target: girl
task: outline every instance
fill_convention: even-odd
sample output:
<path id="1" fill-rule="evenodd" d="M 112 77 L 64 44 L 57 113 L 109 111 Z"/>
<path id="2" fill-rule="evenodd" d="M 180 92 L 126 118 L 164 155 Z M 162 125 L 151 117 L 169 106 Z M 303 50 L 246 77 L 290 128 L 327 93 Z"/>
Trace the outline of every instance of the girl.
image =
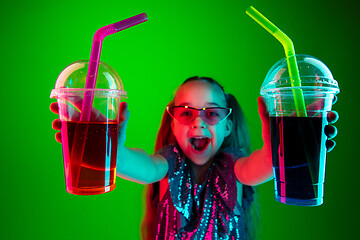
<path id="1" fill-rule="evenodd" d="M 147 209 L 142 227 L 142 234 L 144 239 L 245 239 L 250 236 L 250 223 L 245 216 L 249 210 L 253 192 L 251 186 L 257 185 L 269 180 L 272 176 L 269 121 L 264 100 L 259 97 L 259 113 L 262 121 L 263 129 L 262 134 L 264 142 L 263 148 L 255 151 L 249 155 L 249 138 L 243 114 L 234 96 L 225 93 L 223 89 L 217 82 L 210 78 L 193 77 L 186 80 L 178 89 L 173 99 L 166 108 L 156 141 L 155 154 L 149 155 L 140 149 L 130 149 L 124 146 L 126 127 L 129 115 L 126 102 L 120 104 L 121 119 L 118 150 L 117 167 L 117 176 L 144 184 L 149 184 L 147 198 Z M 326 130 L 328 137 L 334 137 L 337 129 L 329 125 Z M 329 119 L 332 123 L 337 120 L 336 112 L 330 112 Z M 53 124 L 54 129 L 60 130 L 60 122 L 57 118 Z M 330 139 L 327 144 L 329 150 L 334 147 L 334 142 Z M 57 103 L 50 105 L 53 111 L 57 114 Z M 58 132 L 55 137 L 61 142 Z"/>

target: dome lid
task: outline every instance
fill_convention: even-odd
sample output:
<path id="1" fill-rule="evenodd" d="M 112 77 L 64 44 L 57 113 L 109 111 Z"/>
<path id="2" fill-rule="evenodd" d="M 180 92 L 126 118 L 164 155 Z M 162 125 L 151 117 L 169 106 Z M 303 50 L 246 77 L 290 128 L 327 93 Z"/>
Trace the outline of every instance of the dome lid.
<path id="1" fill-rule="evenodd" d="M 85 89 L 85 85 L 86 81 L 89 63 L 87 60 L 79 60 L 69 65 L 62 71 L 58 77 L 55 85 L 55 89 L 52 90 L 50 97 L 56 97 L 60 94 L 67 93 L 71 92 L 73 94 L 77 93 L 82 96 L 86 90 L 93 90 L 98 93 L 105 92 L 114 94 L 122 97 L 126 97 L 126 91 L 125 91 L 121 80 L 119 76 L 115 70 L 109 65 L 103 62 L 99 62 L 98 72 L 96 82 L 95 89 Z"/>
<path id="2" fill-rule="evenodd" d="M 300 77 L 301 85 L 300 89 L 307 90 L 312 90 L 316 88 L 318 90 L 324 90 L 328 92 L 332 92 L 335 94 L 339 93 L 340 89 L 339 90 L 338 82 L 334 79 L 332 74 L 326 65 L 318 59 L 314 57 L 307 55 L 299 54 L 291 57 L 296 57 Z M 292 79 L 289 74 L 287 62 L 288 58 L 284 58 L 280 60 L 269 70 L 261 87 L 260 94 L 262 95 L 266 95 L 272 92 L 278 92 L 280 87 L 282 90 L 287 89 L 300 88 L 291 86 L 291 81 Z"/>

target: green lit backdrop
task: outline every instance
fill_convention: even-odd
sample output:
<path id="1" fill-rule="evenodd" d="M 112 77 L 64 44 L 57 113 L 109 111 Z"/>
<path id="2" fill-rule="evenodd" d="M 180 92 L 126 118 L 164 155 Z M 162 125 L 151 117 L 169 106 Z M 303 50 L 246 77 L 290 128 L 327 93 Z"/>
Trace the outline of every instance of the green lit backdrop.
<path id="1" fill-rule="evenodd" d="M 152 154 L 154 141 L 164 108 L 173 95 L 175 89 L 184 79 L 196 75 L 213 77 L 225 86 L 225 90 L 234 94 L 242 106 L 250 125 L 253 149 L 262 147 L 260 120 L 257 111 L 257 99 L 262 81 L 272 65 L 284 56 L 283 48 L 274 38 L 245 14 L 245 10 L 252 4 L 292 38 L 297 53 L 308 54 L 320 59 L 330 68 L 341 89 L 338 102 L 333 106 L 339 113 L 337 147 L 328 156 L 326 175 L 324 205 L 313 208 L 289 206 L 274 201 L 273 181 L 258 186 L 263 239 L 350 239 L 357 231 L 356 219 L 360 211 L 358 200 L 359 139 L 359 128 L 356 121 L 359 117 L 358 103 L 359 73 L 359 3 L 355 1 L 302 0 L 298 1 L 273 0 L 175 1 L 122 1 L 64 0 L 60 1 L 13 1 L 0 4 L 1 34 L 1 110 L 2 142 L 0 146 L 1 166 L 0 235 L 2 239 L 139 239 L 139 226 L 143 212 L 143 186 L 117 178 L 117 188 L 109 193 L 96 196 L 77 196 L 68 194 L 65 190 L 61 145 L 54 140 L 55 131 L 51 127 L 51 123 L 56 116 L 49 111 L 49 95 L 61 70 L 74 61 L 89 58 L 93 34 L 98 28 L 143 12 L 148 14 L 150 21 L 105 38 L 100 59 L 111 65 L 119 74 L 128 93 L 128 101 L 131 114 L 128 126 L 126 146 L 139 147 Z"/>

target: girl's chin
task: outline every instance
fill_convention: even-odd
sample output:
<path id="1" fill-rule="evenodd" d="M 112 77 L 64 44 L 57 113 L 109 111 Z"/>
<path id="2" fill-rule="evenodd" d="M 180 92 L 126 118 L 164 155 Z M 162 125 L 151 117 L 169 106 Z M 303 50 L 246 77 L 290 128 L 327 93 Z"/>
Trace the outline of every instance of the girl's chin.
<path id="1" fill-rule="evenodd" d="M 210 143 L 205 148 L 200 151 L 195 149 L 191 144 L 192 143 L 188 143 L 188 144 L 184 146 L 183 151 L 186 156 L 195 164 L 200 166 L 203 165 L 207 164 L 212 157 L 214 156 L 213 149 Z"/>

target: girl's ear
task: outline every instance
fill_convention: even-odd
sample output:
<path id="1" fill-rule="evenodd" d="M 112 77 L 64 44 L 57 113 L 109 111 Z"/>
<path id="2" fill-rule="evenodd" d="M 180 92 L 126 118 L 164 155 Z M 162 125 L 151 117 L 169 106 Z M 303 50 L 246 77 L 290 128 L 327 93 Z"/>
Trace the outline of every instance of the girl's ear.
<path id="1" fill-rule="evenodd" d="M 229 136 L 232 130 L 233 123 L 232 122 L 229 118 L 226 122 L 225 131 L 225 137 Z"/>

